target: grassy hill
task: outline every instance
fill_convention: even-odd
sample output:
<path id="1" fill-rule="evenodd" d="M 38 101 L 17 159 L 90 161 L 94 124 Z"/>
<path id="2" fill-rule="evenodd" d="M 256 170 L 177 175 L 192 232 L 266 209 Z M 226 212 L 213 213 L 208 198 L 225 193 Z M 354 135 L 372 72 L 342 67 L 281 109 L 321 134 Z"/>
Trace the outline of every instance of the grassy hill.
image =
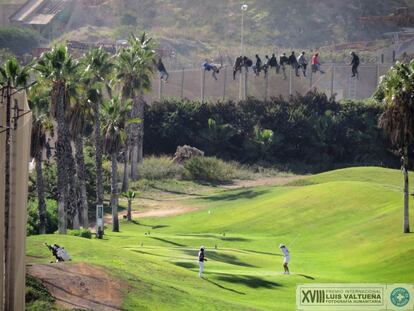
<path id="1" fill-rule="evenodd" d="M 309 282 L 381 282 L 396 283 L 411 282 L 414 277 L 412 262 L 414 251 L 414 235 L 402 235 L 402 213 L 401 172 L 394 170 L 367 167 L 340 170 L 309 177 L 282 187 L 264 187 L 225 191 L 188 200 L 184 204 L 203 206 L 202 210 L 174 217 L 136 219 L 133 224 L 121 223 L 121 233 L 107 233 L 105 240 L 101 241 L 54 235 L 28 237 L 28 252 L 30 262 L 47 263 L 50 255 L 42 242 L 63 244 L 77 262 L 84 262 L 104 267 L 129 285 L 124 304 L 125 310 L 294 310 L 295 285 Z M 281 275 L 281 255 L 278 249 L 279 243 L 286 243 L 291 252 L 291 268 L 293 275 Z M 207 246 L 206 280 L 200 280 L 197 275 L 196 254 L 200 245 Z"/>

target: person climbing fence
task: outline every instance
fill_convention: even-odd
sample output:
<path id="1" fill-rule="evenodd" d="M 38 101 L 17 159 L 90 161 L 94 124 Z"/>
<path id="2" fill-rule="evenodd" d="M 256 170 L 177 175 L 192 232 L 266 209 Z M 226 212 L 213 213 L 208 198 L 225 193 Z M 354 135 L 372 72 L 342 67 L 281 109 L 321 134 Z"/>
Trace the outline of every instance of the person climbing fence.
<path id="1" fill-rule="evenodd" d="M 360 62 L 359 56 L 354 52 L 352 52 L 350 53 L 352 58 L 350 66 L 351 64 L 352 68 L 352 78 L 356 77 L 358 79 L 359 76 L 358 69 Z"/>
<path id="2" fill-rule="evenodd" d="M 319 59 L 319 53 L 315 53 L 312 57 L 311 61 L 312 71 L 314 73 L 321 72 L 319 73 L 324 74 L 324 72 L 321 68 L 321 65 Z"/>
<path id="3" fill-rule="evenodd" d="M 282 68 L 283 78 L 285 80 L 287 79 L 286 70 L 286 65 L 289 64 L 289 60 L 286 55 L 286 53 L 283 53 L 280 57 L 279 63 L 281 68 Z"/>
<path id="4" fill-rule="evenodd" d="M 161 58 L 159 58 L 157 64 L 157 68 L 160 74 L 160 80 L 163 80 L 165 78 L 164 82 L 165 81 L 166 83 L 169 77 L 169 74 L 166 69 L 163 63 Z"/>
<path id="5" fill-rule="evenodd" d="M 209 63 L 207 59 L 203 62 L 202 66 L 205 72 L 206 71 L 211 71 L 212 73 L 213 78 L 217 81 L 218 80 L 216 75 L 218 74 L 223 66 L 221 63 L 221 65 L 210 63 Z"/>
<path id="6" fill-rule="evenodd" d="M 298 64 L 302 71 L 304 77 L 306 77 L 306 73 L 308 62 L 305 55 L 305 51 L 304 50 L 298 58 Z"/>

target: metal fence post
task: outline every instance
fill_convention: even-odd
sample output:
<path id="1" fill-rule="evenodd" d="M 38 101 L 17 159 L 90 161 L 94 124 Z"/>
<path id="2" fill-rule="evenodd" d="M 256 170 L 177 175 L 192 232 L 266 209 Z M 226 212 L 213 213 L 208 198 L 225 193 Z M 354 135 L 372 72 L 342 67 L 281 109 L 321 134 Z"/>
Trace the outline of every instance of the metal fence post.
<path id="1" fill-rule="evenodd" d="M 205 77 L 206 71 L 202 69 L 201 80 L 201 102 L 204 102 L 205 94 Z"/>
<path id="2" fill-rule="evenodd" d="M 268 86 L 269 70 L 266 74 L 265 79 L 265 87 L 264 98 L 265 102 L 267 101 L 268 97 Z"/>
<path id="3" fill-rule="evenodd" d="M 184 77 L 185 71 L 183 67 L 182 69 L 181 84 L 181 92 L 180 94 L 182 100 L 184 97 Z"/>
<path id="4" fill-rule="evenodd" d="M 239 101 L 243 100 L 243 93 L 242 89 L 243 85 L 243 77 L 244 77 L 241 69 L 239 76 Z"/>
<path id="5" fill-rule="evenodd" d="M 158 96 L 160 101 L 162 100 L 163 84 L 163 78 L 162 80 L 160 76 L 159 83 L 159 92 Z"/>
<path id="6" fill-rule="evenodd" d="M 310 76 L 310 80 L 309 91 L 311 91 L 313 86 L 313 72 L 312 67 L 311 65 Z"/>
<path id="7" fill-rule="evenodd" d="M 334 88 L 335 72 L 335 64 L 332 64 L 331 80 L 331 84 L 330 95 L 332 98 L 334 94 Z"/>
<path id="8" fill-rule="evenodd" d="M 292 69 L 290 66 L 289 71 L 289 94 L 291 97 L 292 93 L 292 85 L 293 81 L 291 80 L 293 80 L 292 73 Z"/>
<path id="9" fill-rule="evenodd" d="M 248 89 L 248 81 L 247 83 L 248 78 L 248 74 L 247 69 L 245 73 L 244 84 L 244 90 L 243 99 L 245 100 L 247 99 Z"/>
<path id="10" fill-rule="evenodd" d="M 227 67 L 228 66 L 224 67 L 224 74 L 223 89 L 222 99 L 223 101 L 224 102 L 226 98 L 226 92 L 227 76 Z"/>

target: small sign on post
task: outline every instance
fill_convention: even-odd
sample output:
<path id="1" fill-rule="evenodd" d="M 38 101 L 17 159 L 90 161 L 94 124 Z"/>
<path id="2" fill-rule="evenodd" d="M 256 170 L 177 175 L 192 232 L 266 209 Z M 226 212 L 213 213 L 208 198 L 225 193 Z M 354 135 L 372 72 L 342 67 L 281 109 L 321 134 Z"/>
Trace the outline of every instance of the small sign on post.
<path id="1" fill-rule="evenodd" d="M 97 206 L 96 204 L 96 235 L 98 239 L 102 239 L 104 234 L 104 212 L 103 205 L 98 204 Z"/>

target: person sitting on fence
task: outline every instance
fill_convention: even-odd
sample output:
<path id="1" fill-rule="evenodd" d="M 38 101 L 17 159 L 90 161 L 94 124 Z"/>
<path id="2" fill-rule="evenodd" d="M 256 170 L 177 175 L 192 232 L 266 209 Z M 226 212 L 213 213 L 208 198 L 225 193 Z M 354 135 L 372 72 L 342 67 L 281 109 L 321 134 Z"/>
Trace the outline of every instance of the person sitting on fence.
<path id="1" fill-rule="evenodd" d="M 243 58 L 244 57 L 240 56 L 236 58 L 233 68 L 233 77 L 234 81 L 236 78 L 236 74 L 238 71 L 241 75 L 241 71 L 243 66 Z"/>
<path id="2" fill-rule="evenodd" d="M 166 83 L 169 77 L 169 74 L 166 69 L 163 63 L 161 58 L 159 58 L 158 60 L 157 67 L 158 72 L 159 70 L 160 76 L 160 80 L 163 80 L 165 76 L 165 81 Z"/>
<path id="3" fill-rule="evenodd" d="M 316 53 L 312 56 L 311 62 L 312 70 L 313 73 L 319 72 L 318 71 L 322 74 L 324 74 L 324 71 L 321 70 L 321 65 L 319 59 L 319 55 L 320 54 Z"/>
<path id="4" fill-rule="evenodd" d="M 202 66 L 205 71 L 212 71 L 212 75 L 215 80 L 217 80 L 217 78 L 216 74 L 218 74 L 219 73 L 221 68 L 223 67 L 222 64 L 220 65 L 215 64 L 211 63 L 209 63 L 207 59 L 203 62 Z"/>
<path id="5" fill-rule="evenodd" d="M 286 66 L 289 62 L 289 60 L 286 55 L 286 53 L 283 53 L 282 56 L 280 56 L 279 64 L 282 69 L 283 75 L 283 79 L 285 80 L 287 79 L 286 72 Z"/>
<path id="6" fill-rule="evenodd" d="M 292 52 L 288 60 L 289 60 L 289 63 L 294 71 L 295 71 L 296 76 L 299 77 L 299 71 L 298 73 L 299 68 L 299 65 L 294 51 L 292 51 Z"/>
<path id="7" fill-rule="evenodd" d="M 262 67 L 262 68 L 264 72 L 264 77 L 266 78 L 268 74 L 268 71 L 270 67 L 270 59 L 268 55 L 265 55 L 265 62 Z"/>
<path id="8" fill-rule="evenodd" d="M 247 73 L 249 69 L 249 68 L 253 66 L 253 61 L 249 58 L 246 56 L 244 56 L 243 59 L 243 66 L 245 67 L 246 71 Z"/>
<path id="9" fill-rule="evenodd" d="M 359 75 L 358 73 L 358 69 L 360 62 L 360 60 L 358 56 L 355 52 L 351 52 L 352 60 L 350 65 L 352 66 L 352 78 L 356 77 L 358 80 Z"/>
<path id="10" fill-rule="evenodd" d="M 269 61 L 269 67 L 272 68 L 276 68 L 276 73 L 279 73 L 279 70 L 280 68 L 278 64 L 277 59 L 274 53 L 273 52 L 272 56 Z"/>
<path id="11" fill-rule="evenodd" d="M 257 77 L 258 75 L 259 77 L 262 67 L 262 61 L 258 54 L 255 55 L 256 61 L 256 62 L 254 66 L 253 65 L 253 70 Z"/>
<path id="12" fill-rule="evenodd" d="M 308 62 L 305 55 L 305 54 L 304 50 L 298 58 L 298 62 L 299 66 L 302 70 L 304 78 L 305 76 L 306 78 L 306 73 Z"/>

